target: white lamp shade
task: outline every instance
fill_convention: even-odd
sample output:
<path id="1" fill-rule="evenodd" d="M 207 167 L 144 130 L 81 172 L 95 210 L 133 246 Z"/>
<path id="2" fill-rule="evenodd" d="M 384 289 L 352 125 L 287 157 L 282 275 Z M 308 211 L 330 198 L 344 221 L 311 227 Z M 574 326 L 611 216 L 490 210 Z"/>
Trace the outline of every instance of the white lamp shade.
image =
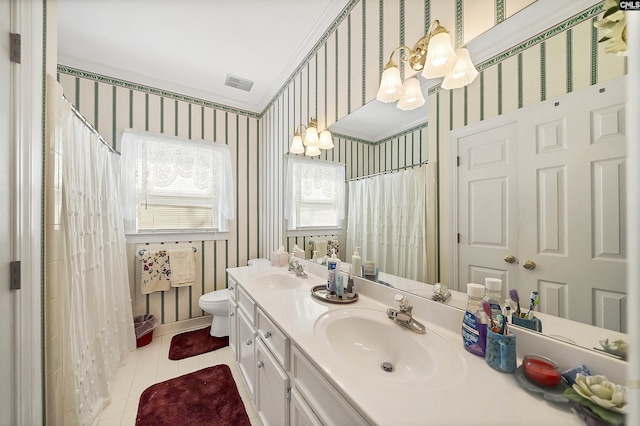
<path id="1" fill-rule="evenodd" d="M 449 34 L 444 31 L 433 36 L 429 42 L 425 64 L 422 74 L 425 79 L 443 77 L 454 68 L 456 61 L 456 55 L 453 49 L 450 39 Z"/>
<path id="2" fill-rule="evenodd" d="M 293 138 L 292 143 L 290 148 L 290 152 L 294 154 L 303 154 L 305 151 L 305 149 L 302 142 L 302 139 L 299 133 L 296 133 Z"/>
<path id="3" fill-rule="evenodd" d="M 399 109 L 407 111 L 415 109 L 423 105 L 425 102 L 419 82 L 415 77 L 405 80 L 404 85 L 404 95 L 399 101 L 397 105 Z"/>
<path id="4" fill-rule="evenodd" d="M 316 127 L 312 126 L 310 126 L 306 129 L 304 141 L 304 145 L 308 147 L 311 146 L 318 146 L 319 142 L 318 132 Z"/>
<path id="5" fill-rule="evenodd" d="M 446 75 L 442 84 L 442 88 L 449 90 L 450 89 L 461 88 L 471 83 L 477 76 L 478 72 L 471 60 L 468 49 L 462 47 L 455 50 L 458 59 L 455 66 L 451 72 Z"/>
<path id="6" fill-rule="evenodd" d="M 402 81 L 398 67 L 394 65 L 386 68 L 382 74 L 380 86 L 377 94 L 377 98 L 379 101 L 387 103 L 394 102 L 401 98 L 403 94 L 403 88 Z"/>
<path id="7" fill-rule="evenodd" d="M 330 131 L 325 129 L 325 130 L 321 131 L 319 137 L 319 148 L 325 150 L 334 148 L 333 140 L 332 135 Z"/>
<path id="8" fill-rule="evenodd" d="M 305 155 L 311 157 L 316 156 L 321 154 L 320 149 L 317 145 L 313 145 L 315 146 L 308 146 L 306 149 Z"/>

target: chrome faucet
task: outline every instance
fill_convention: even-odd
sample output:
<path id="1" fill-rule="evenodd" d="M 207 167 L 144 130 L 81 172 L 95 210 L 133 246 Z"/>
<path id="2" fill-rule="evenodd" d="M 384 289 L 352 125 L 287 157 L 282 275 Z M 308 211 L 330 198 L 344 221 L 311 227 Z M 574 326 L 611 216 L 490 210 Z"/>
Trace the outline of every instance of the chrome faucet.
<path id="1" fill-rule="evenodd" d="M 413 308 L 409 303 L 408 299 L 402 294 L 395 294 L 394 301 L 399 309 L 388 308 L 386 313 L 389 318 L 397 324 L 414 332 L 420 334 L 426 334 L 426 327 L 412 317 L 412 310 Z"/>
<path id="2" fill-rule="evenodd" d="M 297 277 L 307 278 L 307 274 L 304 270 L 304 266 L 292 255 L 289 262 L 288 271 L 294 271 Z"/>

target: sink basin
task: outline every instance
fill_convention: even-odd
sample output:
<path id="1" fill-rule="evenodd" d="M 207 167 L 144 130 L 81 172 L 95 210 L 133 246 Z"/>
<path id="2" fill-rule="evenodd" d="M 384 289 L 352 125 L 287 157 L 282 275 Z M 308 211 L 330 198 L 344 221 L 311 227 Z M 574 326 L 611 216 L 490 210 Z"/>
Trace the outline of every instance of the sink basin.
<path id="1" fill-rule="evenodd" d="M 466 363 L 458 348 L 453 347 L 439 335 L 432 331 L 427 323 L 427 335 L 420 335 L 402 328 L 388 319 L 385 312 L 371 309 L 347 308 L 327 312 L 320 316 L 314 326 L 314 332 L 320 343 L 327 345 L 345 367 L 352 372 L 374 380 L 387 381 L 430 389 L 442 389 L 453 386 L 466 376 Z"/>
<path id="2" fill-rule="evenodd" d="M 291 289 L 299 286 L 301 282 L 301 278 L 296 277 L 292 272 L 275 271 L 271 272 L 267 272 L 260 274 L 256 275 L 255 278 L 260 285 L 263 285 L 273 289 Z"/>

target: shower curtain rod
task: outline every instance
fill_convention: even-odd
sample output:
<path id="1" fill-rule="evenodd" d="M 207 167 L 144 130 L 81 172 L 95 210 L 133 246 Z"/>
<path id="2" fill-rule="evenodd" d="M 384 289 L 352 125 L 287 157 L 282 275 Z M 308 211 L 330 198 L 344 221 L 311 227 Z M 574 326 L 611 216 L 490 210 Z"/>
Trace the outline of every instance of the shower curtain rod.
<path id="1" fill-rule="evenodd" d="M 356 177 L 348 179 L 344 182 L 356 181 L 357 180 L 364 179 L 381 175 L 395 172 L 411 168 L 417 167 L 428 164 L 428 161 L 427 161 L 415 164 L 401 167 L 393 169 L 375 173 L 363 176 Z"/>
<path id="2" fill-rule="evenodd" d="M 107 147 L 111 152 L 121 156 L 121 153 L 115 150 L 100 134 L 95 128 L 76 108 L 67 98 L 63 95 L 64 100 L 70 104 L 71 110 L 83 123 L 90 131 L 97 135 L 101 143 L 107 146 Z"/>

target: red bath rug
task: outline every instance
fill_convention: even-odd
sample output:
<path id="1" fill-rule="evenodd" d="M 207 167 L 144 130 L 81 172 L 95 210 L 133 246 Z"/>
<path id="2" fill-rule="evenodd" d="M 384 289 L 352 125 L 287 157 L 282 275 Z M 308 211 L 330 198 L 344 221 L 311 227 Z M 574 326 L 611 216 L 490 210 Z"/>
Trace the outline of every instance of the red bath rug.
<path id="1" fill-rule="evenodd" d="M 136 421 L 136 426 L 208 425 L 214 426 L 241 425 L 249 426 L 250 422 L 228 365 L 222 364 L 210 367 L 169 380 L 155 384 L 144 390 L 140 398 Z"/>
<path id="2" fill-rule="evenodd" d="M 178 360 L 212 351 L 228 346 L 229 342 L 228 336 L 222 337 L 215 337 L 210 335 L 211 326 L 202 329 L 186 332 L 173 336 L 170 346 L 169 353 L 169 359 L 174 360 Z"/>

